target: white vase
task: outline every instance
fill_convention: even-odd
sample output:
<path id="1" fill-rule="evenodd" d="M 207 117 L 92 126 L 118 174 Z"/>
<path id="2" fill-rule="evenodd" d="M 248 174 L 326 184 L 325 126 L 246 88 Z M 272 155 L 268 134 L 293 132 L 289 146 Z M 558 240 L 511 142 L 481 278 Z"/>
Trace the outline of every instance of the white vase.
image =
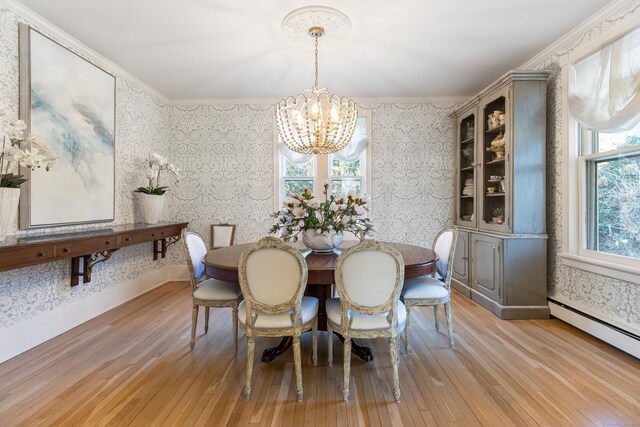
<path id="1" fill-rule="evenodd" d="M 325 231 L 321 233 L 316 233 L 316 230 L 309 229 L 304 231 L 302 237 L 303 243 L 314 252 L 326 253 L 333 252 L 334 248 L 338 247 L 342 242 L 344 235 L 342 232 L 337 232 L 334 230 Z"/>
<path id="2" fill-rule="evenodd" d="M 0 187 L 0 241 L 4 240 L 8 235 L 16 230 L 18 218 L 18 208 L 20 196 L 20 188 L 8 188 Z"/>
<path id="3" fill-rule="evenodd" d="M 142 193 L 138 193 L 138 197 L 139 205 L 142 221 L 148 224 L 154 224 L 158 223 L 162 214 L 163 207 L 164 203 L 164 195 L 151 195 Z"/>

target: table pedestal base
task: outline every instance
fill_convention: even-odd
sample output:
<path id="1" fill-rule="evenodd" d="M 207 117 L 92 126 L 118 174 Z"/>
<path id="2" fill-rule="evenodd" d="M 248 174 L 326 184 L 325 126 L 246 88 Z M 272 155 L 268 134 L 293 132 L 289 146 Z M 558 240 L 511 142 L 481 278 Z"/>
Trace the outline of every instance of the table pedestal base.
<path id="1" fill-rule="evenodd" d="M 265 349 L 261 357 L 261 361 L 265 363 L 271 362 L 284 353 L 291 347 L 293 341 L 292 337 L 283 337 L 280 343 L 275 347 Z M 374 359 L 371 349 L 369 347 L 359 346 L 352 338 L 352 354 L 355 354 L 363 360 L 368 362 Z M 340 334 L 333 332 L 339 337 L 342 342 L 344 342 L 344 337 Z"/>

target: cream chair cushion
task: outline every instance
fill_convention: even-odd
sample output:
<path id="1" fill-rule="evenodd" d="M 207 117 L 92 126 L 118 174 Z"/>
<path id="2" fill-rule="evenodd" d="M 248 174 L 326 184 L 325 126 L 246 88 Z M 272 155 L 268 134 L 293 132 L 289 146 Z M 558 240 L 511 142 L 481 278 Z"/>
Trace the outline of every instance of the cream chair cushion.
<path id="1" fill-rule="evenodd" d="M 193 297 L 200 300 L 212 301 L 221 300 L 231 300 L 236 299 L 242 294 L 238 283 L 226 282 L 211 278 L 200 283 L 193 294 Z"/>
<path id="2" fill-rule="evenodd" d="M 436 264 L 438 274 L 445 279 L 447 273 L 448 267 L 448 263 L 449 257 L 453 242 L 453 231 L 449 230 L 444 232 L 440 235 L 435 243 L 433 250 L 435 251 L 439 258 Z"/>
<path id="3" fill-rule="evenodd" d="M 263 313 L 258 311 L 255 326 L 256 329 L 276 329 L 291 328 L 292 326 L 291 310 L 280 313 L 274 314 Z M 301 315 L 303 324 L 308 322 L 316 316 L 319 305 L 319 301 L 316 297 L 303 296 L 301 304 Z M 243 325 L 246 324 L 246 314 L 245 301 L 242 301 L 239 306 L 238 316 L 240 321 Z"/>
<path id="4" fill-rule="evenodd" d="M 342 268 L 343 280 L 345 284 L 345 290 L 351 301 L 364 306 L 374 307 L 382 304 L 388 301 L 394 290 L 396 283 L 396 277 L 397 271 L 395 259 L 388 253 L 377 251 L 370 250 L 366 251 L 352 253 L 345 261 Z"/>
<path id="5" fill-rule="evenodd" d="M 204 267 L 203 261 L 206 255 L 207 251 L 206 245 L 202 239 L 196 234 L 187 233 L 185 237 L 186 243 L 191 259 L 194 272 L 194 278 L 197 282 L 204 273 L 205 265 Z"/>
<path id="6" fill-rule="evenodd" d="M 246 272 L 248 285 L 254 300 L 266 305 L 277 305 L 288 302 L 295 296 L 299 289 L 301 272 L 298 260 L 294 255 L 285 251 L 274 248 L 259 249 L 249 255 L 246 264 Z"/>
<path id="7" fill-rule="evenodd" d="M 430 299 L 437 300 L 444 299 L 448 300 L 450 295 L 448 290 L 445 287 L 443 282 L 434 278 L 428 276 L 405 281 L 402 293 L 403 298 L 408 299 Z"/>
<path id="8" fill-rule="evenodd" d="M 388 312 L 375 315 L 365 315 L 351 312 L 350 315 L 353 320 L 351 324 L 351 330 L 370 330 L 389 329 L 389 323 L 387 319 Z M 342 308 L 341 302 L 339 298 L 335 298 L 326 300 L 326 309 L 327 317 L 334 323 L 341 326 Z M 406 309 L 404 305 L 401 301 L 398 301 L 397 310 L 398 322 L 398 326 L 404 325 L 406 318 Z"/>

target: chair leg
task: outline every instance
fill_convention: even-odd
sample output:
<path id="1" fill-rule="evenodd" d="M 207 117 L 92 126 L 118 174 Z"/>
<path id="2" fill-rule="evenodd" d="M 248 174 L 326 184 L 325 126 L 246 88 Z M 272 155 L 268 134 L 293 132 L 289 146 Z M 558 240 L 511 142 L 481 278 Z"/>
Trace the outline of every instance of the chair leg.
<path id="1" fill-rule="evenodd" d="M 205 307 L 205 326 L 204 328 L 205 334 L 208 333 L 209 325 L 209 319 L 210 307 L 206 306 L 208 307 Z"/>
<path id="2" fill-rule="evenodd" d="M 351 338 L 347 336 L 344 336 L 344 342 L 343 357 L 344 361 L 343 366 L 343 397 L 344 401 L 348 401 L 349 395 L 350 368 L 351 356 Z"/>
<path id="3" fill-rule="evenodd" d="M 314 365 L 317 365 L 318 358 L 317 357 L 317 348 L 318 340 L 317 342 L 318 326 L 318 321 L 317 317 L 316 317 L 312 325 L 312 360 Z"/>
<path id="4" fill-rule="evenodd" d="M 436 331 L 439 332 L 439 322 L 438 309 L 438 305 L 434 305 L 433 308 L 434 312 L 435 326 Z"/>
<path id="5" fill-rule="evenodd" d="M 238 350 L 238 306 L 237 304 L 232 307 L 232 314 L 233 330 L 234 350 L 234 354 L 237 354 Z"/>
<path id="6" fill-rule="evenodd" d="M 294 363 L 296 379 L 297 391 L 297 398 L 298 402 L 302 402 L 303 398 L 302 374 L 301 369 L 301 360 L 300 343 L 300 339 L 299 335 L 293 335 L 293 341 Z"/>
<path id="7" fill-rule="evenodd" d="M 404 338 L 405 347 L 405 351 L 408 352 L 410 348 L 409 337 L 410 317 L 410 311 L 411 307 L 410 305 L 406 305 L 406 311 L 407 311 L 405 323 Z"/>
<path id="8" fill-rule="evenodd" d="M 199 307 L 198 305 L 193 305 L 192 312 L 192 321 L 191 338 L 190 347 L 192 351 L 195 345 L 195 341 L 197 322 L 198 317 Z"/>
<path id="9" fill-rule="evenodd" d="M 390 339 L 390 353 L 393 372 L 393 392 L 395 400 L 398 404 L 400 401 L 399 375 L 398 373 L 399 365 L 399 358 L 397 336 L 392 336 Z"/>
<path id="10" fill-rule="evenodd" d="M 327 321 L 327 332 L 328 342 L 327 340 L 328 346 L 328 365 L 332 367 L 333 359 L 333 332 L 330 326 Z"/>
<path id="11" fill-rule="evenodd" d="M 450 346 L 453 350 L 454 346 L 454 336 L 453 332 L 452 315 L 451 303 L 449 302 L 444 304 L 445 311 L 448 330 L 449 340 Z"/>
<path id="12" fill-rule="evenodd" d="M 246 374 L 245 395 L 245 399 L 249 401 L 251 394 L 251 380 L 254 361 L 254 355 L 255 339 L 250 332 L 247 336 L 247 365 Z"/>

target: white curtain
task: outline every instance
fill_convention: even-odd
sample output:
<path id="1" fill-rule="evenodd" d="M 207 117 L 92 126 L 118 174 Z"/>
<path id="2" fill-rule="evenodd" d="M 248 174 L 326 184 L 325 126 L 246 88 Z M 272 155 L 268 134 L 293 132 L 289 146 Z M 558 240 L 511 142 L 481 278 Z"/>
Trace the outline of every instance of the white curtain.
<path id="1" fill-rule="evenodd" d="M 616 132 L 627 131 L 635 127 L 640 121 L 640 27 L 629 33 L 586 58 L 574 64 L 570 69 L 570 75 L 568 103 L 571 114 L 587 129 L 603 132 Z"/>
<path id="2" fill-rule="evenodd" d="M 341 151 L 334 153 L 334 156 L 340 160 L 349 162 L 358 159 L 367 147 L 368 143 L 368 138 L 365 117 L 359 117 L 356 123 L 356 127 L 350 143 Z M 288 149 L 280 140 L 279 142 L 279 151 L 286 159 L 293 163 L 306 163 L 312 158 L 313 154 L 300 154 Z"/>

